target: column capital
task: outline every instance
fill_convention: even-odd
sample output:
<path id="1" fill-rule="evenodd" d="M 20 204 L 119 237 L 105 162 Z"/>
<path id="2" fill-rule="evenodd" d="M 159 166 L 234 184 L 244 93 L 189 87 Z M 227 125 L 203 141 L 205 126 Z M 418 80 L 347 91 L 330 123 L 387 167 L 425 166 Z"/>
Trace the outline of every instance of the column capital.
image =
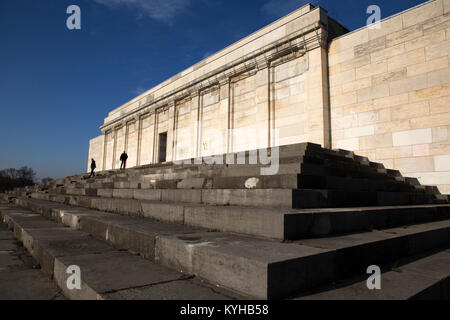
<path id="1" fill-rule="evenodd" d="M 122 123 L 117 123 L 119 124 L 114 125 L 113 130 L 116 131 L 121 130 L 119 129 L 123 128 L 124 124 L 121 122 Z"/>
<path id="2" fill-rule="evenodd" d="M 223 76 L 218 79 L 219 83 L 220 86 L 224 86 L 229 84 L 230 82 L 230 78 L 227 76 Z"/>
<path id="3" fill-rule="evenodd" d="M 267 59 L 264 60 L 260 62 L 258 62 L 257 67 L 258 70 L 262 70 L 267 68 L 271 66 L 271 61 Z"/>
<path id="4" fill-rule="evenodd" d="M 195 88 L 191 90 L 190 93 L 191 98 L 195 98 L 199 96 L 199 92 L 198 88 Z"/>

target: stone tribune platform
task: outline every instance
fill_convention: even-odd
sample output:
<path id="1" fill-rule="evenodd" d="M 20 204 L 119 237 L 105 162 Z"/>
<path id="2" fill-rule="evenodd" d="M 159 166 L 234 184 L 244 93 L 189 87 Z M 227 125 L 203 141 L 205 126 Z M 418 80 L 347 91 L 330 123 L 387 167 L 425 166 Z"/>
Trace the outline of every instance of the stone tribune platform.
<path id="1" fill-rule="evenodd" d="M 343 150 L 330 151 L 312 143 L 280 147 L 280 171 L 274 176 L 259 176 L 262 165 L 183 165 L 171 163 L 152 165 L 120 171 L 101 172 L 95 179 L 86 179 L 86 175 L 79 175 L 5 194 L 1 210 L 3 220 L 41 265 L 44 272 L 52 276 L 69 299 L 283 299 L 289 298 L 314 299 L 373 299 L 448 298 L 450 268 L 448 250 L 450 239 L 450 207 L 447 196 L 439 194 L 436 188 L 419 185 L 416 179 L 403 178 L 399 173 Z M 69 291 L 65 286 L 67 266 L 75 264 L 81 267 L 83 283 L 82 291 Z M 369 265 L 378 265 L 384 270 L 382 291 L 369 291 L 365 285 Z"/>

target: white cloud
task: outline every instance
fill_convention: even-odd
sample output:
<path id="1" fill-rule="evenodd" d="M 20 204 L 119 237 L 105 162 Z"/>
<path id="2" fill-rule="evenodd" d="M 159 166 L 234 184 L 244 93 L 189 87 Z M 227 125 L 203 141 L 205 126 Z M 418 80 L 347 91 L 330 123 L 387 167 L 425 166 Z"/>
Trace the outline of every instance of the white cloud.
<path id="1" fill-rule="evenodd" d="M 320 0 L 270 0 L 264 4 L 261 9 L 262 12 L 271 18 L 279 18 L 292 12 L 309 3 L 316 5 Z"/>
<path id="2" fill-rule="evenodd" d="M 140 95 L 145 92 L 146 92 L 146 88 L 145 90 L 144 88 L 140 86 L 138 87 L 134 90 L 133 89 L 133 94 Z"/>
<path id="3" fill-rule="evenodd" d="M 151 18 L 168 24 L 172 23 L 174 17 L 178 15 L 190 5 L 191 0 L 95 0 L 95 2 L 102 4 L 108 7 L 113 9 L 118 8 L 124 6 L 134 9 L 138 11 L 138 16 L 146 15 Z"/>
<path id="4" fill-rule="evenodd" d="M 202 60 L 206 59 L 212 55 L 213 55 L 213 52 L 209 51 L 208 51 L 203 55 Z"/>

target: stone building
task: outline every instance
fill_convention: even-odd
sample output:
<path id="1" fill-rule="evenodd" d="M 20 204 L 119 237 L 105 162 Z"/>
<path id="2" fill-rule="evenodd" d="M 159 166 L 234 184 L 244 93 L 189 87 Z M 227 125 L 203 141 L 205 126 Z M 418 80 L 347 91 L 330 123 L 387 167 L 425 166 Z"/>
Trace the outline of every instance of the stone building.
<path id="1" fill-rule="evenodd" d="M 96 158 L 98 169 L 118 169 L 120 155 L 124 149 L 129 154 L 128 167 L 267 147 L 313 141 L 327 148 L 338 148 L 350 150 L 420 180 L 424 184 L 438 185 L 442 193 L 450 193 L 450 0 L 433 0 L 383 20 L 377 27 L 365 27 L 351 32 L 330 17 L 323 8 L 307 5 L 200 62 L 109 113 L 101 127 L 102 135 L 90 141 L 89 158 Z"/>

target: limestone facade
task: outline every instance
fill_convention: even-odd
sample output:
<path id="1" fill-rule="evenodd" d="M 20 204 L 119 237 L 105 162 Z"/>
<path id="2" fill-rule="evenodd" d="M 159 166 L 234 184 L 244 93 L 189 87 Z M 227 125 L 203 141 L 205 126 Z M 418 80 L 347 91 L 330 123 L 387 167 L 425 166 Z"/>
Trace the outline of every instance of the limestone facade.
<path id="1" fill-rule="evenodd" d="M 331 42 L 329 48 L 329 65 L 332 147 L 352 150 L 377 162 L 382 162 L 386 167 L 400 170 L 404 175 L 416 177 L 424 184 L 437 185 L 442 193 L 450 193 L 450 25 L 449 0 L 435 0 L 382 21 L 379 29 L 364 28 L 341 37 Z"/>
<path id="2" fill-rule="evenodd" d="M 101 127 L 102 135 L 90 141 L 89 159 L 94 157 L 100 170 L 118 169 L 121 151 L 126 150 L 129 156 L 128 167 L 252 149 L 306 142 L 318 143 L 325 147 L 348 149 L 420 179 L 422 183 L 438 185 L 443 193 L 450 193 L 450 68 L 449 64 L 450 44 L 450 0 L 434 0 L 382 21 L 379 29 L 363 28 L 350 33 L 342 25 L 330 18 L 324 9 L 307 5 L 193 66 L 109 113 Z"/>

